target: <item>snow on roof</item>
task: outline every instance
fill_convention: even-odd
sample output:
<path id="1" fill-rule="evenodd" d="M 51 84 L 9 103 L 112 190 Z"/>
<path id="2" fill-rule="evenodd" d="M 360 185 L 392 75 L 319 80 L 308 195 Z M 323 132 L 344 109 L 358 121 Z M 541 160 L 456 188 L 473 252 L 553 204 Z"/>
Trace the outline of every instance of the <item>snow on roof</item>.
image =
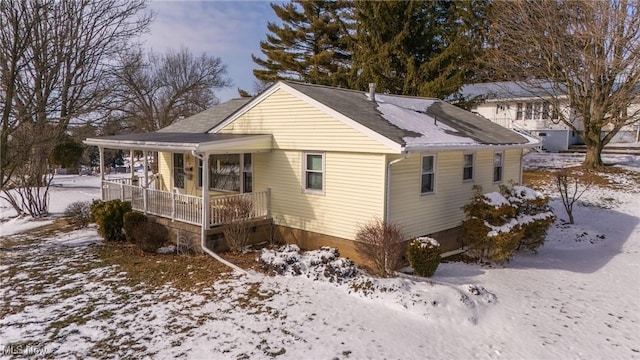
<path id="1" fill-rule="evenodd" d="M 421 135 L 417 137 L 407 136 L 403 138 L 407 146 L 428 145 L 432 146 L 446 144 L 478 144 L 475 140 L 464 136 L 454 129 L 441 122 L 439 123 L 433 118 L 422 112 L 432 105 L 435 100 L 425 99 L 396 98 L 389 96 L 376 96 L 376 100 L 378 104 L 378 109 L 384 118 L 392 124 L 402 129 L 412 131 Z"/>

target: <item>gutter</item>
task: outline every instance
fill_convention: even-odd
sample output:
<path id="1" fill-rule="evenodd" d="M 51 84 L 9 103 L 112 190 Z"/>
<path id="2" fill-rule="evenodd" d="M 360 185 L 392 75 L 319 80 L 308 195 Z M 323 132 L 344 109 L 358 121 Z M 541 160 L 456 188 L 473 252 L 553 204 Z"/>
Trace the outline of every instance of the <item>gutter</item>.
<path id="1" fill-rule="evenodd" d="M 391 180 L 392 166 L 396 164 L 409 158 L 411 153 L 405 153 L 405 155 L 401 158 L 396 159 L 388 163 L 387 166 L 385 196 L 385 207 L 383 217 L 384 224 L 388 222 L 390 217 L 390 210 L 391 188 Z"/>
<path id="2" fill-rule="evenodd" d="M 211 256 L 218 261 L 238 272 L 245 275 L 248 275 L 248 272 L 236 265 L 224 259 L 217 254 L 206 247 L 206 228 L 208 211 L 204 211 L 205 207 L 203 203 L 202 219 L 201 232 L 201 247 L 204 252 Z M 197 154 L 195 150 L 191 150 L 191 155 L 200 160 L 204 162 L 204 158 L 201 154 Z M 207 184 L 203 184 L 202 188 L 203 192 L 208 191 L 208 186 L 204 186 Z M 202 200 L 204 200 L 204 196 L 202 196 Z"/>

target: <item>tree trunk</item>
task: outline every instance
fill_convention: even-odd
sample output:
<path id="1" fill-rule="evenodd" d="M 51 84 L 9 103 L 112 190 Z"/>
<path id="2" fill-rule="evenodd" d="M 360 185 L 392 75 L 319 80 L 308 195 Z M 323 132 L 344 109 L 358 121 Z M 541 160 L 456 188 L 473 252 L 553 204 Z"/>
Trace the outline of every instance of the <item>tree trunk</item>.
<path id="1" fill-rule="evenodd" d="M 582 166 L 587 169 L 594 169 L 604 166 L 601 158 L 601 154 L 603 147 L 602 141 L 600 137 L 600 132 L 598 128 L 598 131 L 588 130 L 584 132 L 584 137 L 586 148 L 586 152 L 585 159 Z"/>

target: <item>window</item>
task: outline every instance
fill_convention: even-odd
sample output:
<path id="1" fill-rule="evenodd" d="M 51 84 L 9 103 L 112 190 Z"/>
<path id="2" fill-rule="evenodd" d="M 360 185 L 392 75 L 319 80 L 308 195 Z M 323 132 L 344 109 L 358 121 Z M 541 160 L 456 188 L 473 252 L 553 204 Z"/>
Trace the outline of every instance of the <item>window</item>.
<path id="1" fill-rule="evenodd" d="M 184 155 L 180 153 L 173 153 L 173 172 L 174 188 L 184 189 L 185 178 L 184 165 Z"/>
<path id="2" fill-rule="evenodd" d="M 493 181 L 496 182 L 500 182 L 502 181 L 503 169 L 503 153 L 501 152 L 498 152 L 494 153 L 494 162 Z"/>
<path id="3" fill-rule="evenodd" d="M 517 103 L 516 120 L 522 120 L 523 118 L 523 103 Z"/>
<path id="4" fill-rule="evenodd" d="M 305 161 L 304 167 L 305 171 L 304 188 L 305 190 L 316 191 L 323 191 L 324 163 L 324 154 L 320 153 L 305 153 Z"/>
<path id="5" fill-rule="evenodd" d="M 525 119 L 530 120 L 528 119 L 532 119 L 533 108 L 533 104 L 531 103 L 526 103 L 525 108 Z"/>
<path id="6" fill-rule="evenodd" d="M 203 161 L 199 159 L 198 162 L 198 187 L 202 188 L 203 178 Z"/>
<path id="7" fill-rule="evenodd" d="M 421 172 L 421 194 L 429 193 L 433 193 L 435 188 L 435 157 L 431 155 L 422 157 Z"/>
<path id="8" fill-rule="evenodd" d="M 464 154 L 463 176 L 463 181 L 472 180 L 473 178 L 473 168 L 474 158 L 473 154 Z"/>
<path id="9" fill-rule="evenodd" d="M 218 154 L 209 156 L 210 178 L 210 189 L 214 190 L 231 191 L 240 192 L 240 154 Z"/>
<path id="10" fill-rule="evenodd" d="M 242 173 L 243 181 L 243 189 L 242 189 L 244 193 L 248 193 L 252 192 L 252 153 L 243 154 L 243 169 Z"/>

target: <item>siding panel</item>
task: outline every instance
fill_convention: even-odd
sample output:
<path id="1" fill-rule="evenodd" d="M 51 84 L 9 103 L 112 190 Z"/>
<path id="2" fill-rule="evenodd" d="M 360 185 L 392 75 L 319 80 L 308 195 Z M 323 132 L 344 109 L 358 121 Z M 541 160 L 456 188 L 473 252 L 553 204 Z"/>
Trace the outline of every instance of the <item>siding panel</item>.
<path id="1" fill-rule="evenodd" d="M 323 195 L 305 193 L 302 188 L 303 171 L 302 166 L 304 152 L 276 150 L 270 153 L 254 154 L 254 181 L 255 191 L 261 191 L 271 187 L 271 209 L 275 224 L 348 239 L 354 238 L 358 225 L 368 222 L 374 217 L 382 217 L 384 185 L 384 155 L 379 154 L 347 153 L 329 152 L 325 153 L 325 191 Z"/>
<path id="2" fill-rule="evenodd" d="M 461 208 L 470 201 L 474 185 L 481 185 L 484 192 L 497 191 L 500 184 L 493 183 L 493 151 L 475 151 L 474 181 L 462 182 L 464 152 L 460 151 L 440 152 L 436 154 L 436 190 L 434 194 L 420 195 L 421 156 L 417 154 L 393 166 L 392 172 L 390 221 L 400 224 L 408 237 L 424 235 L 445 230 L 458 226 L 464 218 L 464 214 Z M 503 184 L 515 183 L 519 182 L 521 150 L 507 150 L 505 156 L 503 178 Z M 387 161 L 395 160 L 397 156 L 388 156 Z"/>
<path id="3" fill-rule="evenodd" d="M 246 134 L 273 134 L 273 148 L 287 150 L 309 150 L 343 152 L 374 153 L 392 153 L 393 150 L 307 104 L 294 96 L 282 90 L 278 90 L 230 124 L 218 132 L 223 133 Z"/>

